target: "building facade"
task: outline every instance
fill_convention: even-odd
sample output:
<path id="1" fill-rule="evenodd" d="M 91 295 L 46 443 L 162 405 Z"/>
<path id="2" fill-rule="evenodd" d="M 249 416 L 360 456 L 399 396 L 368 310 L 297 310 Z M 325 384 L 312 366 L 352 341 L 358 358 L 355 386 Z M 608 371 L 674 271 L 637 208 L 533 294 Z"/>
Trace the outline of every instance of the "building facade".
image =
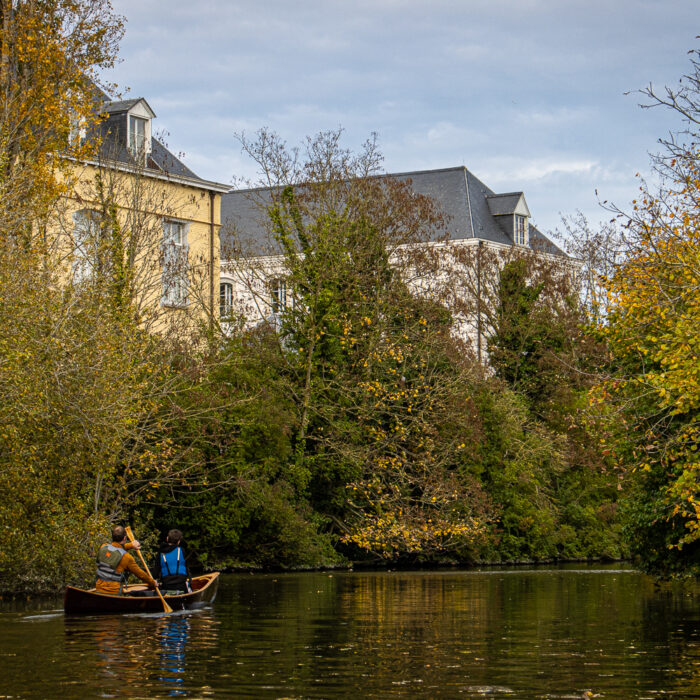
<path id="1" fill-rule="evenodd" d="M 225 185 L 200 178 L 185 166 L 153 133 L 154 112 L 144 98 L 114 102 L 104 98 L 103 118 L 99 125 L 99 146 L 93 160 L 75 163 L 71 190 L 57 217 L 61 253 L 66 272 L 73 284 L 79 286 L 97 282 L 117 267 L 129 282 L 132 301 L 144 326 L 158 332 L 175 323 L 216 321 L 219 308 L 220 230 L 221 197 L 229 188 Z M 75 138 L 92 138 L 77 128 Z"/>
<path id="2" fill-rule="evenodd" d="M 425 243 L 437 251 L 443 262 L 432 276 L 411 281 L 416 293 L 444 297 L 452 285 L 455 294 L 474 297 L 482 283 L 494 282 L 485 278 L 487 263 L 499 258 L 504 260 L 516 253 L 566 260 L 565 254 L 531 223 L 531 215 L 523 192 L 497 193 L 489 188 L 464 166 L 451 168 L 390 174 L 392 178 L 407 182 L 414 192 L 431 198 L 445 222 L 445 229 Z M 248 326 L 265 321 L 277 326 L 280 314 L 292 300 L 292 292 L 285 279 L 284 261 L 272 239 L 265 205 L 269 197 L 263 188 L 227 192 L 222 197 L 222 259 L 220 277 L 220 316 L 246 320 Z M 485 323 L 478 304 L 465 303 L 452 306 L 463 309 L 455 320 L 457 332 L 471 340 L 477 355 L 481 356 L 484 343 Z M 457 289 L 467 274 L 477 276 L 473 285 Z"/>

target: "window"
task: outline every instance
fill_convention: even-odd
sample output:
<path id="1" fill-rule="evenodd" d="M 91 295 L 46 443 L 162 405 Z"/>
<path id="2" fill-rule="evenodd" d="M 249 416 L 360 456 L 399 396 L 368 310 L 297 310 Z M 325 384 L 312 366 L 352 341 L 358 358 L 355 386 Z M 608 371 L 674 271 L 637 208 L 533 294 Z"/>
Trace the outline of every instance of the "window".
<path id="1" fill-rule="evenodd" d="M 233 285 L 228 282 L 222 282 L 220 285 L 220 318 L 224 319 L 228 317 L 232 314 L 233 306 Z"/>
<path id="2" fill-rule="evenodd" d="M 527 217 L 519 215 L 515 215 L 515 232 L 514 241 L 516 245 L 526 245 L 527 241 Z"/>
<path id="3" fill-rule="evenodd" d="M 81 210 L 73 213 L 73 247 L 72 268 L 73 282 L 78 284 L 92 277 L 95 271 L 96 252 L 100 231 L 100 220 L 98 212 L 90 210 Z"/>
<path id="4" fill-rule="evenodd" d="M 171 306 L 185 306 L 187 302 L 188 280 L 188 259 L 187 228 L 185 222 L 165 221 L 163 225 L 163 251 L 162 298 L 163 304 Z"/>
<path id="5" fill-rule="evenodd" d="M 278 314 L 284 312 L 287 305 L 287 289 L 286 280 L 279 278 L 271 280 L 270 285 L 270 303 L 272 314 Z"/>
<path id="6" fill-rule="evenodd" d="M 169 243 L 175 246 L 183 246 L 185 243 L 185 225 L 183 222 L 171 221 L 164 221 L 164 240 Z"/>
<path id="7" fill-rule="evenodd" d="M 69 120 L 70 127 L 69 128 L 68 145 L 73 148 L 78 148 L 84 141 L 87 134 L 84 120 L 79 117 L 73 110 L 71 110 Z"/>
<path id="8" fill-rule="evenodd" d="M 129 136 L 128 143 L 130 152 L 136 157 L 145 160 L 146 148 L 146 126 L 147 120 L 140 117 L 129 115 Z"/>

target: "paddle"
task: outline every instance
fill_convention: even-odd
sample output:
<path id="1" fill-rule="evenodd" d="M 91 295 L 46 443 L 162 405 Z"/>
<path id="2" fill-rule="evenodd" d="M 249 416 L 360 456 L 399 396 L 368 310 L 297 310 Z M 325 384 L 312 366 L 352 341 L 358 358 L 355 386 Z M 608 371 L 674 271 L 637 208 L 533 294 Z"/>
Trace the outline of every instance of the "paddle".
<path id="1" fill-rule="evenodd" d="M 165 613 L 170 613 L 174 611 L 165 600 L 158 587 L 156 591 L 162 602 Z M 137 551 L 142 563 L 145 570 L 152 579 L 152 576 L 148 567 L 140 550 L 135 550 Z M 135 538 L 131 529 L 128 525 L 125 529 L 129 540 L 133 542 Z"/>

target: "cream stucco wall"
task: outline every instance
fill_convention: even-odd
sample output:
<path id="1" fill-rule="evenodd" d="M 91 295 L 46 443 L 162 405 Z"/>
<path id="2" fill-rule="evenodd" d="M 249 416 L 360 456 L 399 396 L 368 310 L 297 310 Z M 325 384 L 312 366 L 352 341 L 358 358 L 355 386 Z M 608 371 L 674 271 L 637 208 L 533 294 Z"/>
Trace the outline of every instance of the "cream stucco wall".
<path id="1" fill-rule="evenodd" d="M 559 267 L 561 274 L 575 273 L 578 268 L 577 262 L 571 258 L 533 251 L 527 247 L 501 244 L 472 238 L 420 244 L 436 261 L 431 275 L 426 275 L 411 268 L 412 251 L 406 249 L 407 260 L 400 260 L 405 248 L 399 246 L 390 259 L 401 270 L 409 287 L 416 295 L 434 299 L 447 305 L 453 312 L 453 331 L 455 335 L 469 342 L 476 356 L 485 361 L 487 336 L 491 330 L 488 313 L 481 305 L 494 303 L 500 270 L 510 260 L 517 256 L 531 256 Z M 272 281 L 287 276 L 284 257 L 280 255 L 222 260 L 220 278 L 222 282 L 229 282 L 233 287 L 233 316 L 242 321 L 244 327 L 252 327 L 272 317 L 270 285 Z"/>
<path id="2" fill-rule="evenodd" d="M 198 182 L 120 166 L 89 164 L 75 166 L 72 184 L 50 227 L 57 237 L 56 253 L 68 279 L 76 276 L 76 263 L 86 252 L 79 246 L 81 233 L 76 227 L 74 213 L 79 212 L 102 212 L 106 201 L 113 201 L 133 275 L 134 302 L 145 325 L 156 332 L 179 322 L 196 322 L 216 320 L 219 306 L 219 259 L 220 197 L 224 187 L 210 188 Z M 186 233 L 187 263 L 187 287 L 186 302 L 180 304 L 164 303 L 163 286 L 164 256 L 164 221 L 181 222 Z"/>

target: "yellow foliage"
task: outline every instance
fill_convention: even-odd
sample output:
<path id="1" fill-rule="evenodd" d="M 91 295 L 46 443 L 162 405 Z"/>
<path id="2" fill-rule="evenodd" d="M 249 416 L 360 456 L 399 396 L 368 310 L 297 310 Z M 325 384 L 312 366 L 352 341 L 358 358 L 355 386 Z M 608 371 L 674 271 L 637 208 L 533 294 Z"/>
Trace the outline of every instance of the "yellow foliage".
<path id="1" fill-rule="evenodd" d="M 679 170 L 679 180 L 657 198 L 646 196 L 643 209 L 628 221 L 630 248 L 628 257 L 607 284 L 611 313 L 600 330 L 608 340 L 617 369 L 615 376 L 592 391 L 591 401 L 615 403 L 633 417 L 635 430 L 631 433 L 637 472 L 643 474 L 659 470 L 667 476 L 667 484 L 663 493 L 669 519 L 681 515 L 687 519 L 687 532 L 674 546 L 693 541 L 700 536 L 696 503 L 700 488 L 700 470 L 697 460 L 697 446 L 700 439 L 700 264 L 700 220 L 697 209 L 700 193 L 700 183 L 696 177 L 683 176 Z M 700 152 L 691 149 L 686 155 L 688 169 L 692 172 L 700 156 Z"/>

